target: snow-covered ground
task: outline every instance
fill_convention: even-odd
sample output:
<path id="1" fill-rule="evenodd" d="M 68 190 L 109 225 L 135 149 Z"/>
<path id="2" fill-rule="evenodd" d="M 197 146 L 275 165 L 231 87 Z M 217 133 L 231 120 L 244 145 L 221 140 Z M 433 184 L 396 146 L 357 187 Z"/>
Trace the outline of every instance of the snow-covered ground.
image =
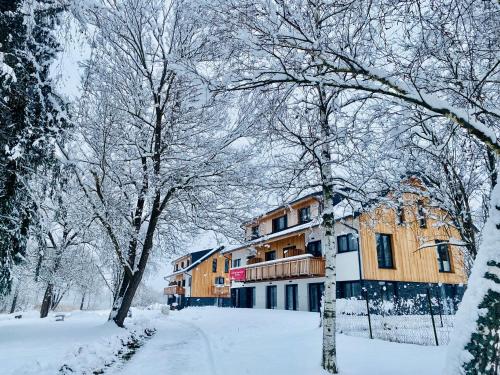
<path id="1" fill-rule="evenodd" d="M 319 375 L 324 373 L 320 368 L 321 330 L 318 326 L 318 315 L 314 313 L 273 310 L 210 308 L 190 308 L 164 316 L 158 311 L 134 311 L 134 320 L 142 321 L 142 326 L 157 327 L 157 333 L 128 361 L 111 367 L 104 373 L 113 374 L 133 374 L 220 375 L 229 373 L 238 375 L 295 374 Z M 109 336 L 121 335 L 123 331 L 106 322 L 107 312 L 74 312 L 62 322 L 55 322 L 52 317 L 42 320 L 32 316 L 25 316 L 20 320 L 15 320 L 12 316 L 0 315 L 0 374 L 56 374 L 61 365 L 72 358 L 82 348 L 87 348 L 83 361 L 102 351 Z M 338 357 L 341 374 L 401 374 L 442 374 L 446 347 L 423 346 L 394 343 L 342 335 L 338 335 Z"/>

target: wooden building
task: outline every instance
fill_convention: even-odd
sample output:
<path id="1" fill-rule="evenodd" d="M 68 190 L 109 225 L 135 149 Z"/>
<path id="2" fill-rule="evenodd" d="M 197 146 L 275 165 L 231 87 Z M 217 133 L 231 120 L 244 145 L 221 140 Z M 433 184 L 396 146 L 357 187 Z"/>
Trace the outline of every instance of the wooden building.
<path id="1" fill-rule="evenodd" d="M 229 274 L 231 259 L 231 254 L 222 254 L 223 246 L 216 248 L 193 252 L 176 259 L 172 262 L 173 266 L 173 273 L 164 278 L 169 281 L 169 285 L 164 289 L 164 294 L 169 296 L 169 303 L 176 303 L 179 307 L 192 306 L 205 306 L 209 305 L 226 306 L 230 306 L 230 287 Z"/>
<path id="2" fill-rule="evenodd" d="M 418 193 L 403 193 L 399 199 L 392 201 L 390 194 L 362 210 L 354 210 L 339 196 L 334 197 L 336 223 L 335 232 L 337 247 L 337 298 L 360 298 L 364 289 L 370 296 L 388 300 L 410 297 L 424 292 L 430 287 L 442 296 L 456 301 L 461 298 L 467 278 L 464 268 L 460 235 L 445 211 L 432 205 Z M 277 308 L 295 310 L 318 311 L 322 294 L 325 269 L 320 226 L 321 210 L 321 193 L 308 195 L 268 212 L 244 225 L 246 238 L 242 245 L 221 251 L 225 255 L 231 255 L 231 303 L 236 307 Z"/>

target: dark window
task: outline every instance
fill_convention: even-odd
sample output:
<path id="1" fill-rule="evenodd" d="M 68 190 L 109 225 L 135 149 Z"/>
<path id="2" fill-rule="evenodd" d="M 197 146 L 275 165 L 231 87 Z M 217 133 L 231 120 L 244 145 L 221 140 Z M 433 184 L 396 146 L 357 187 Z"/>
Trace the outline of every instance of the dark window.
<path id="1" fill-rule="evenodd" d="M 181 262 L 181 268 L 184 268 L 184 262 Z"/>
<path id="2" fill-rule="evenodd" d="M 337 282 L 337 297 L 340 298 L 356 298 L 360 296 L 361 296 L 361 287 L 359 282 L 357 281 L 353 281 L 355 282 Z"/>
<path id="3" fill-rule="evenodd" d="M 398 205 L 397 210 L 398 223 L 400 224 L 404 224 L 405 220 L 405 213 L 403 205 Z"/>
<path id="4" fill-rule="evenodd" d="M 276 258 L 276 251 L 272 250 L 274 251 L 269 251 L 265 253 L 265 261 L 269 261 L 277 259 Z"/>
<path id="5" fill-rule="evenodd" d="M 315 257 L 321 257 L 322 255 L 321 242 L 320 240 L 318 241 L 309 242 L 307 245 L 307 252 Z"/>
<path id="6" fill-rule="evenodd" d="M 451 265 L 449 252 L 449 248 L 447 243 L 443 243 L 439 241 L 437 241 L 437 257 L 439 268 L 439 272 L 451 272 Z"/>
<path id="7" fill-rule="evenodd" d="M 178 271 L 179 267 L 178 264 L 175 264 L 174 270 L 177 271 Z"/>
<path id="8" fill-rule="evenodd" d="M 303 224 L 308 222 L 311 221 L 310 212 L 310 206 L 309 206 L 299 209 L 299 224 Z"/>
<path id="9" fill-rule="evenodd" d="M 356 236 L 351 233 L 350 234 L 342 235 L 337 237 L 338 249 L 338 253 L 342 253 L 352 251 L 358 251 L 358 240 L 357 236 Z"/>
<path id="10" fill-rule="evenodd" d="M 272 224 L 273 232 L 276 232 L 281 231 L 287 228 L 287 216 L 285 215 L 280 217 L 279 217 L 272 220 Z"/>
<path id="11" fill-rule="evenodd" d="M 308 283 L 309 295 L 309 310 L 313 312 L 319 312 L 321 307 L 321 301 L 324 290 L 324 284 L 322 283 L 310 283 L 309 285 Z"/>
<path id="12" fill-rule="evenodd" d="M 293 284 L 289 285 L 285 285 L 285 309 L 288 310 L 297 310 L 298 292 L 298 288 L 297 284 Z"/>
<path id="13" fill-rule="evenodd" d="M 258 238 L 260 236 L 259 231 L 259 226 L 253 226 L 251 229 L 251 238 L 254 239 Z"/>
<path id="14" fill-rule="evenodd" d="M 186 283 L 186 281 L 184 278 L 182 281 L 182 287 L 185 287 Z"/>
<path id="15" fill-rule="evenodd" d="M 223 285 L 224 283 L 224 277 L 215 277 L 215 284 L 218 285 Z"/>
<path id="16" fill-rule="evenodd" d="M 188 258 L 187 263 L 186 267 L 187 266 L 191 265 L 190 264 L 190 261 Z"/>
<path id="17" fill-rule="evenodd" d="M 181 281 L 179 281 L 181 280 L 177 281 L 177 285 L 180 286 L 181 286 Z"/>
<path id="18" fill-rule="evenodd" d="M 233 265 L 232 263 L 233 268 L 235 268 L 240 267 L 241 263 L 241 259 L 235 259 L 232 261 Z"/>
<path id="19" fill-rule="evenodd" d="M 217 272 L 217 259 L 214 258 L 212 262 L 212 272 Z"/>
<path id="20" fill-rule="evenodd" d="M 426 228 L 427 226 L 427 221 L 426 216 L 423 205 L 423 201 L 418 201 L 417 203 L 418 219 L 420 228 Z"/>
<path id="21" fill-rule="evenodd" d="M 266 308 L 269 309 L 276 309 L 277 305 L 277 288 L 275 285 L 271 285 L 266 287 Z"/>
<path id="22" fill-rule="evenodd" d="M 225 258 L 224 268 L 224 272 L 227 273 L 229 272 L 229 259 Z"/>
<path id="23" fill-rule="evenodd" d="M 377 254 L 378 264 L 379 268 L 393 268 L 393 257 L 392 250 L 391 235 L 387 234 L 383 234 L 377 233 L 376 236 L 376 240 Z"/>

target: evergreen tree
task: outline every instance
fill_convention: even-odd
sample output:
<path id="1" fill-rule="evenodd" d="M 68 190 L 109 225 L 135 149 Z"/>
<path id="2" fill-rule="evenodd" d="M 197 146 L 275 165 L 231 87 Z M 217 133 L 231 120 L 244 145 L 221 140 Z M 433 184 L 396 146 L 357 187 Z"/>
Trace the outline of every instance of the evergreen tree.
<path id="1" fill-rule="evenodd" d="M 6 294 L 10 290 L 12 265 L 21 261 L 25 250 L 30 226 L 36 223 L 36 203 L 30 194 L 29 184 L 30 180 L 41 166 L 47 166 L 54 163 L 54 141 L 60 134 L 67 123 L 63 101 L 55 94 L 50 74 L 50 67 L 59 50 L 59 44 L 54 34 L 62 8 L 55 0 L 14 0 L 0 3 L 0 294 Z"/>

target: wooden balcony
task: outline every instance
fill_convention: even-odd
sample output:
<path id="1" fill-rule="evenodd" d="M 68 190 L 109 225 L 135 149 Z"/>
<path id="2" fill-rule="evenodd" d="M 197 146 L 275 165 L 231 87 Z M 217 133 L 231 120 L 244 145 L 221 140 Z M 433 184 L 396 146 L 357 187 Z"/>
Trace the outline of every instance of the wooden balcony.
<path id="1" fill-rule="evenodd" d="M 172 286 L 165 287 L 164 290 L 164 295 L 184 295 L 185 293 L 185 288 L 177 285 L 170 285 Z"/>
<path id="2" fill-rule="evenodd" d="M 246 266 L 246 272 L 245 281 L 257 281 L 277 279 L 283 279 L 303 277 L 320 277 L 325 275 L 325 259 L 318 257 L 302 256 L 304 255 L 295 257 L 285 258 L 273 261 L 254 264 Z"/>
<path id="3" fill-rule="evenodd" d="M 229 286 L 219 285 L 212 285 L 211 289 L 212 293 L 212 295 L 223 297 L 229 297 L 230 293 L 230 288 Z"/>

